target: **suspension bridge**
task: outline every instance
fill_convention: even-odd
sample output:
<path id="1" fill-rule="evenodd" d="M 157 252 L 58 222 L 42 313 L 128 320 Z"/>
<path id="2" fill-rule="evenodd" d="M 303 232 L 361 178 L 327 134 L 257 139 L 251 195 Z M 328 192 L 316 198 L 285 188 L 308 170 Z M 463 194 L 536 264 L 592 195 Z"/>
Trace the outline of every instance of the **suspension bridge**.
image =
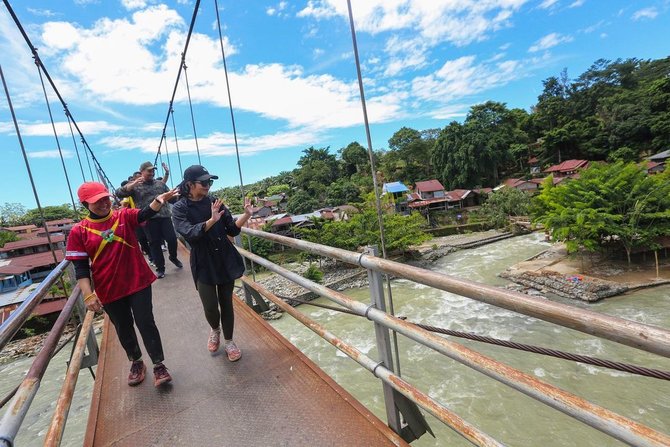
<path id="1" fill-rule="evenodd" d="M 0 425 L 0 445 L 12 446 L 67 321 L 78 314 L 80 328 L 63 386 L 43 444 L 60 445 L 80 369 L 97 365 L 95 386 L 83 445 L 110 446 L 117 445 L 405 445 L 432 431 L 423 414 L 429 413 L 474 445 L 489 446 L 504 444 L 403 378 L 392 340 L 401 335 L 460 363 L 624 443 L 637 446 L 670 446 L 670 436 L 498 361 L 393 315 L 390 275 L 463 296 L 663 357 L 670 357 L 670 330 L 606 315 L 385 260 L 384 229 L 380 218 L 381 258 L 372 247 L 366 253 L 356 253 L 245 228 L 245 234 L 367 269 L 370 286 L 370 303 L 354 301 L 340 293 L 313 282 L 253 254 L 253 247 L 238 247 L 252 269 L 258 264 L 336 303 L 342 309 L 365 318 L 374 325 L 378 359 L 369 356 L 289 306 L 248 277 L 243 278 L 243 291 L 235 302 L 238 337 L 245 356 L 239 363 L 228 363 L 204 350 L 203 333 L 207 333 L 199 302 L 194 302 L 189 273 L 177 272 L 156 285 L 154 305 L 157 322 L 165 338 L 166 362 L 174 378 L 173 385 L 157 391 L 149 382 L 132 389 L 125 384 L 128 363 L 107 320 L 99 349 L 91 328 L 93 313 L 84 310 L 80 291 L 75 287 L 42 350 L 14 394 L 8 397 Z M 269 300 L 350 357 L 380 381 L 380 391 L 385 403 L 386 421 L 381 421 L 259 317 L 256 312 Z M 48 82 L 64 108 L 75 146 L 78 132 L 91 178 L 114 187 L 97 159 L 7 0 L 3 0 L 35 59 L 66 177 L 67 171 L 45 88 Z M 0 327 L 0 348 L 6 345 L 54 283 L 61 281 L 70 264 L 64 260 Z M 186 56 L 200 1 L 196 3 L 155 160 L 167 153 L 167 128 L 174 116 L 175 91 L 183 73 L 188 88 Z M 351 6 L 347 1 L 369 153 L 372 149 Z M 5 78 L 0 67 L 3 85 L 37 203 L 41 208 Z M 667 371 L 638 370 L 662 381 Z M 232 126 L 236 129 L 229 87 L 227 83 Z M 198 135 L 188 92 L 193 134 Z M 77 150 L 81 175 L 86 178 L 84 164 Z M 238 150 L 241 195 L 244 188 Z M 174 139 L 181 170 L 176 129 Z M 621 369 L 628 365 L 599 365 Z M 185 247 L 180 248 L 185 259 L 188 255 Z M 72 207 L 77 208 L 70 188 Z M 225 55 L 221 44 L 222 60 L 225 67 Z M 221 35 L 217 4 L 217 26 Z"/>

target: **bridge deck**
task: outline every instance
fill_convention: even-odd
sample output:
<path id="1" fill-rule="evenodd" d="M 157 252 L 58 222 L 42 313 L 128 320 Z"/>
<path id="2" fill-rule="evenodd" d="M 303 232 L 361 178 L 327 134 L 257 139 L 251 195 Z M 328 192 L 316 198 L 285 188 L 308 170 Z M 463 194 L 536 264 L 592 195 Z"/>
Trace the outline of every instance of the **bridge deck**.
<path id="1" fill-rule="evenodd" d="M 165 363 L 173 376 L 173 384 L 163 388 L 155 388 L 149 366 L 146 380 L 135 388 L 126 384 L 129 364 L 109 321 L 105 322 L 100 358 L 84 445 L 107 446 L 191 445 L 246 446 L 292 446 L 407 445 L 381 421 L 367 410 L 242 302 L 235 299 L 236 322 L 234 338 L 244 353 L 242 359 L 234 363 L 229 362 L 222 350 L 212 356 L 205 347 L 209 331 L 188 267 L 188 253 L 180 247 L 184 270 L 178 270 L 168 262 L 166 278 L 154 282 L 153 295 L 154 313 L 162 336 L 166 358 Z"/>

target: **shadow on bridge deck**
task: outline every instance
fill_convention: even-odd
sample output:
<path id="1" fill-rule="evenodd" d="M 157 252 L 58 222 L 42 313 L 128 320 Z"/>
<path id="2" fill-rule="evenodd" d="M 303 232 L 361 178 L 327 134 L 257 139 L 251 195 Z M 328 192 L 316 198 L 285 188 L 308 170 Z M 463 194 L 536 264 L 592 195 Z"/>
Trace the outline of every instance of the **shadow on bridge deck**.
<path id="1" fill-rule="evenodd" d="M 155 388 L 149 364 L 146 381 L 136 387 L 127 386 L 129 363 L 107 319 L 105 323 L 100 358 L 84 445 L 107 446 L 193 445 L 202 446 L 301 446 L 408 445 L 381 421 L 367 410 L 242 302 L 235 298 L 236 321 L 235 340 L 244 353 L 242 359 L 234 364 L 228 361 L 222 349 L 212 357 L 206 347 L 209 330 L 188 268 L 188 252 L 181 246 L 180 256 L 185 266 L 182 271 L 169 264 L 166 278 L 154 282 L 153 293 L 154 314 L 163 340 L 167 366 L 173 376 L 173 383 L 165 388 Z"/>

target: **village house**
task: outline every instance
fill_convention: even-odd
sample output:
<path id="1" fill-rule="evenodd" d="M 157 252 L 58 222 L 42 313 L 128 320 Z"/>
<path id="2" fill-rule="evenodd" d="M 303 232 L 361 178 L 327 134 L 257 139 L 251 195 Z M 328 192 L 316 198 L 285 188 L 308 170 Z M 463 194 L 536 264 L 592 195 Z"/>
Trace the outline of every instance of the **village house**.
<path id="1" fill-rule="evenodd" d="M 567 160 L 559 164 L 551 166 L 543 172 L 548 175 L 552 174 L 556 177 L 563 177 L 574 176 L 579 170 L 587 168 L 589 163 L 587 160 L 583 160 L 571 159 L 572 160 Z"/>
<path id="2" fill-rule="evenodd" d="M 409 188 L 402 183 L 403 182 L 396 182 L 384 183 L 382 189 L 382 195 L 387 194 L 391 195 L 393 199 L 395 206 L 395 211 L 399 213 L 406 213 L 408 209 L 407 203 L 408 205 L 407 193 L 409 192 Z"/>

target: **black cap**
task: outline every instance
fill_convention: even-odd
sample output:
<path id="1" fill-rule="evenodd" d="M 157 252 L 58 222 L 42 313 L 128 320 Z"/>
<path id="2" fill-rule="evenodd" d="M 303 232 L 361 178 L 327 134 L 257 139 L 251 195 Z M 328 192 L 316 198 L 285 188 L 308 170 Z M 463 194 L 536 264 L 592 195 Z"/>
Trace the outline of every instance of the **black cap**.
<path id="1" fill-rule="evenodd" d="M 184 181 L 202 181 L 212 179 L 218 179 L 218 176 L 210 174 L 207 169 L 200 165 L 193 165 L 184 170 Z"/>

